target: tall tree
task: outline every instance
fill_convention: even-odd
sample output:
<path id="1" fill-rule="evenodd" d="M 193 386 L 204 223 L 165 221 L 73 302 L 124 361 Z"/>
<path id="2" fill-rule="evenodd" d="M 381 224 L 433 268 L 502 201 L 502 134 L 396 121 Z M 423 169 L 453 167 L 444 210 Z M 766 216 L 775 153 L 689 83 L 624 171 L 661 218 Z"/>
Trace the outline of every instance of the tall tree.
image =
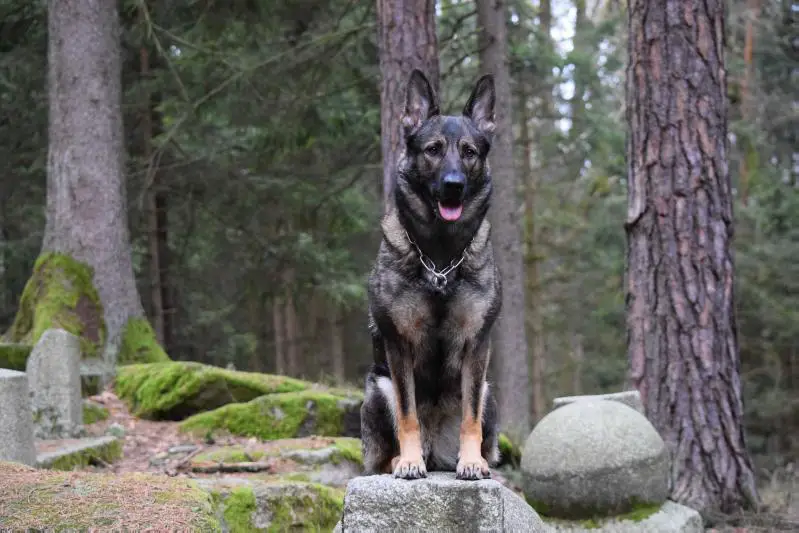
<path id="1" fill-rule="evenodd" d="M 496 130 L 490 157 L 493 189 L 492 198 L 493 207 L 489 211 L 496 261 L 503 281 L 502 312 L 495 325 L 492 340 L 492 359 L 495 378 L 500 384 L 497 389 L 499 411 L 502 427 L 511 439 L 520 442 L 525 439 L 530 428 L 530 412 L 528 352 L 525 322 L 525 272 L 522 249 L 520 181 L 515 170 L 513 151 L 513 132 L 511 86 L 507 34 L 506 5 L 503 0 L 478 0 L 477 5 L 479 36 L 480 61 L 483 72 L 494 74 L 496 88 Z"/>
<path id="2" fill-rule="evenodd" d="M 381 128 L 383 171 L 383 202 L 388 205 L 393 185 L 396 162 L 402 151 L 401 118 L 405 103 L 405 89 L 409 75 L 415 67 L 424 71 L 434 90 L 438 94 L 439 74 L 438 49 L 436 30 L 435 0 L 377 0 L 381 84 Z"/>
<path id="3" fill-rule="evenodd" d="M 143 334 L 152 337 L 152 330 L 143 318 L 144 314 L 133 273 L 129 236 L 125 187 L 124 152 L 121 106 L 121 87 L 119 25 L 116 3 L 88 0 L 50 0 L 48 4 L 49 142 L 47 169 L 47 220 L 41 253 L 57 252 L 93 268 L 93 278 L 102 306 L 107 335 L 105 354 L 107 362 L 116 363 L 119 350 L 131 348 L 123 342 L 130 321 L 135 318 Z M 155 350 L 160 359 L 164 353 L 151 338 L 144 350 Z"/>
<path id="4" fill-rule="evenodd" d="M 629 34 L 627 84 L 628 141 L 627 282 L 626 286 L 628 350 L 631 380 L 643 396 L 647 414 L 673 452 L 672 498 L 706 512 L 728 512 L 757 503 L 755 479 L 744 436 L 739 354 L 734 301 L 734 270 L 731 249 L 733 218 L 731 187 L 727 159 L 726 79 L 724 55 L 724 3 L 719 1 L 633 0 L 628 13 Z"/>

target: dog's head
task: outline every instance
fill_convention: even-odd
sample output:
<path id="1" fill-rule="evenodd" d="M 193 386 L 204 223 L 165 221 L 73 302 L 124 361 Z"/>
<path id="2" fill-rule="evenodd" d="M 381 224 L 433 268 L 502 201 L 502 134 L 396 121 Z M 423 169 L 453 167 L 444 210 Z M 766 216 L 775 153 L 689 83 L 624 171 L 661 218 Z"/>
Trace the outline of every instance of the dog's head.
<path id="1" fill-rule="evenodd" d="M 405 112 L 402 120 L 406 146 L 406 160 L 403 174 L 415 191 L 423 197 L 437 218 L 446 222 L 458 221 L 469 202 L 484 189 L 488 180 L 487 159 L 495 127 L 494 116 L 495 94 L 493 77 L 487 74 L 478 80 L 460 116 L 446 116 L 440 114 L 436 96 L 428 80 L 420 70 L 413 70 L 407 88 Z"/>

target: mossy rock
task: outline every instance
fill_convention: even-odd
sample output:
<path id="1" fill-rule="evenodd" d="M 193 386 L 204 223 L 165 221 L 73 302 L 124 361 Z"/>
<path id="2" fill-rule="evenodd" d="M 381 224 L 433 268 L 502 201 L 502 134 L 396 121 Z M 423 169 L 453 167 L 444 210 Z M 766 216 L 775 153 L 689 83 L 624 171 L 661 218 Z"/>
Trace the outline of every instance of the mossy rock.
<path id="1" fill-rule="evenodd" d="M 117 364 L 124 365 L 140 363 L 154 363 L 171 361 L 169 357 L 158 342 L 154 331 L 146 318 L 131 318 L 128 321 L 122 334 L 122 340 L 118 354 L 117 360 Z"/>
<path id="2" fill-rule="evenodd" d="M 229 370 L 194 362 L 166 362 L 159 363 L 127 365 L 119 367 L 114 386 L 118 396 L 125 402 L 132 413 L 142 418 L 157 420 L 182 420 L 195 414 L 213 410 L 231 403 L 247 402 L 262 395 L 303 390 L 311 387 L 310 383 L 282 376 Z"/>
<path id="3" fill-rule="evenodd" d="M 246 444 L 216 446 L 194 456 L 186 467 L 196 475 L 217 474 L 222 473 L 233 475 L 243 472 L 265 480 L 288 480 L 314 482 L 343 489 L 349 481 L 363 472 L 363 464 L 360 439 L 347 437 L 325 437 L 313 436 L 305 438 L 250 442 Z"/>
<path id="4" fill-rule="evenodd" d="M 75 260 L 66 255 L 55 253 L 44 253 L 37 259 L 32 274 L 23 291 L 16 317 L 10 329 L 4 336 L 5 342 L 19 343 L 31 346 L 35 345 L 46 330 L 56 328 L 64 329 L 80 338 L 82 355 L 86 358 L 100 356 L 106 340 L 106 328 L 103 316 L 103 309 L 97 292 L 93 284 L 93 271 L 89 266 Z"/>
<path id="5" fill-rule="evenodd" d="M 316 435 L 307 438 L 285 439 L 270 441 L 212 447 L 194 456 L 190 464 L 192 466 L 212 464 L 235 464 L 261 461 L 272 458 L 280 458 L 289 459 L 301 463 L 307 463 L 330 462 L 336 464 L 342 461 L 349 461 L 362 467 L 363 463 L 360 439 L 351 437 L 321 437 Z M 330 452 L 322 454 L 318 451 Z"/>
<path id="6" fill-rule="evenodd" d="M 498 445 L 500 453 L 500 457 L 499 466 L 503 466 L 507 465 L 513 468 L 519 468 L 521 461 L 521 449 L 513 444 L 513 443 L 504 433 L 500 433 L 498 437 Z"/>
<path id="7" fill-rule="evenodd" d="M 78 439 L 67 439 L 56 441 L 44 441 L 44 443 L 57 444 L 59 448 L 49 453 L 38 453 L 37 466 L 54 470 L 70 471 L 84 468 L 91 465 L 105 466 L 114 462 L 121 458 L 123 454 L 123 448 L 121 440 L 107 436 L 105 437 Z M 41 449 L 41 443 L 37 448 Z"/>
<path id="8" fill-rule="evenodd" d="M 273 482 L 248 482 L 243 481 L 225 486 L 224 482 L 210 484 L 208 488 L 218 508 L 225 530 L 244 533 L 257 532 L 312 531 L 329 532 L 333 530 L 343 511 L 344 490 L 331 488 L 316 483 L 283 481 Z"/>
<path id="9" fill-rule="evenodd" d="M 571 520 L 555 517 L 549 515 L 549 506 L 543 502 L 533 501 L 525 497 L 527 502 L 539 515 L 544 521 L 556 527 L 559 526 L 562 528 L 599 529 L 607 527 L 609 531 L 614 530 L 614 526 L 624 522 L 629 522 L 638 523 L 646 521 L 661 510 L 663 506 L 659 504 L 645 503 L 636 502 L 630 511 L 610 516 L 596 516 L 588 518 L 576 520 Z"/>
<path id="10" fill-rule="evenodd" d="M 0 343 L 0 368 L 22 371 L 26 371 L 26 362 L 32 350 L 32 346 L 27 344 L 13 343 Z"/>
<path id="11" fill-rule="evenodd" d="M 332 394 L 326 391 L 316 390 L 304 390 L 302 391 L 262 396 L 246 403 L 233 403 L 210 412 L 194 415 L 181 423 L 180 430 L 197 435 L 207 435 L 219 432 L 242 436 L 255 437 L 265 440 L 285 439 L 312 435 L 327 436 L 341 436 L 360 437 L 360 406 L 363 400 L 362 393 L 354 391 L 348 396 Z"/>
<path id="12" fill-rule="evenodd" d="M 214 532 L 221 531 L 211 496 L 190 480 L 145 474 L 103 474 L 80 472 L 59 472 L 37 469 L 13 463 L 0 462 L 0 500 L 2 507 L 0 514 L 0 530 L 9 531 L 116 530 L 122 527 L 129 531 L 158 530 L 202 531 Z"/>
<path id="13" fill-rule="evenodd" d="M 109 417 L 109 410 L 103 406 L 88 400 L 84 400 L 83 405 L 83 422 L 86 426 L 97 422 L 105 420 Z"/>

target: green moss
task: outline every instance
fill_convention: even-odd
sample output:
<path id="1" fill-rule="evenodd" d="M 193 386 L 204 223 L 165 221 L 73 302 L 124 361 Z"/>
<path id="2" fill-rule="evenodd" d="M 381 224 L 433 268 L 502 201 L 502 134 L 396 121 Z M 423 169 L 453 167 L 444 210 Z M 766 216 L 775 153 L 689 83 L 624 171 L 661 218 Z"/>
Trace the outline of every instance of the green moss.
<path id="1" fill-rule="evenodd" d="M 103 464 L 109 464 L 114 462 L 122 457 L 122 441 L 115 440 L 98 447 L 77 451 L 73 453 L 61 456 L 51 461 L 42 463 L 38 466 L 52 470 L 69 471 L 82 468 L 90 465 Z"/>
<path id="2" fill-rule="evenodd" d="M 530 506 L 543 518 L 548 516 L 550 514 L 550 510 L 549 505 L 543 502 L 531 499 L 526 496 L 525 495 L 525 499 Z"/>
<path id="3" fill-rule="evenodd" d="M 663 506 L 659 504 L 647 503 L 636 503 L 633 509 L 626 513 L 614 517 L 619 520 L 623 520 L 635 522 L 640 522 L 648 518 L 659 511 Z"/>
<path id="4" fill-rule="evenodd" d="M 83 406 L 83 424 L 88 425 L 105 420 L 110 416 L 108 410 L 104 407 L 88 401 L 84 401 Z"/>
<path id="5" fill-rule="evenodd" d="M 243 446 L 237 445 L 233 445 L 207 451 L 197 454 L 192 460 L 192 464 L 211 463 L 227 463 L 225 464 L 258 461 L 266 455 L 262 450 L 246 450 Z"/>
<path id="6" fill-rule="evenodd" d="M 143 418 L 159 420 L 180 420 L 200 412 L 209 411 L 230 403 L 246 402 L 265 394 L 303 390 L 309 387 L 310 383 L 286 377 L 265 374 L 233 371 L 193 362 L 164 362 L 147 364 L 127 365 L 119 368 L 115 383 L 116 392 L 134 414 Z"/>
<path id="7" fill-rule="evenodd" d="M 361 441 L 360 439 L 348 437 L 337 438 L 334 445 L 337 450 L 343 459 L 347 460 L 359 465 L 363 466 L 363 459 Z"/>
<path id="8" fill-rule="evenodd" d="M 498 445 L 500 453 L 500 464 L 503 465 L 507 464 L 517 469 L 521 463 L 521 450 L 516 446 L 513 443 L 504 433 L 500 433 L 498 440 Z"/>
<path id="9" fill-rule="evenodd" d="M 220 430 L 241 436 L 257 437 L 264 440 L 273 440 L 296 437 L 312 434 L 322 436 L 341 436 L 344 429 L 345 416 L 359 416 L 359 405 L 350 398 L 342 397 L 319 391 L 307 390 L 300 391 L 262 396 L 246 403 L 230 404 L 210 412 L 195 415 L 187 419 L 180 425 L 180 429 L 195 434 L 202 434 Z"/>
<path id="10" fill-rule="evenodd" d="M 597 515 L 586 518 L 573 520 L 568 520 L 563 518 L 550 516 L 550 509 L 548 505 L 543 502 L 532 500 L 525 497 L 529 505 L 540 515 L 543 520 L 556 524 L 577 524 L 586 529 L 594 529 L 601 528 L 608 520 L 639 522 L 645 520 L 660 510 L 662 506 L 660 504 L 646 503 L 632 501 L 632 509 L 628 512 L 616 514 L 611 516 L 601 516 Z"/>
<path id="11" fill-rule="evenodd" d="M 224 505 L 223 516 L 226 524 L 231 532 L 242 533 L 255 532 L 260 530 L 253 525 L 252 515 L 256 510 L 256 501 L 255 496 L 251 488 L 247 487 L 240 487 L 232 490 L 230 494 L 224 500 Z"/>
<path id="12" fill-rule="evenodd" d="M 24 289 L 20 301 L 18 312 L 10 329 L 5 336 L 6 341 L 34 345 L 47 329 L 58 328 L 66 330 L 80 338 L 83 357 L 96 357 L 101 353 L 105 342 L 106 333 L 102 306 L 97 292 L 93 284 L 93 271 L 89 266 L 77 261 L 66 255 L 55 253 L 44 253 L 37 259 L 33 272 Z"/>
<path id="13" fill-rule="evenodd" d="M 130 318 L 127 323 L 122 334 L 122 340 L 117 361 L 121 365 L 139 363 L 153 363 L 170 361 L 169 357 L 158 342 L 154 332 L 149 322 L 146 318 Z"/>
<path id="14" fill-rule="evenodd" d="M 22 371 L 26 371 L 26 362 L 32 350 L 32 346 L 27 344 L 20 344 L 16 343 L 4 344 L 0 343 L 0 368 L 4 368 L 13 370 Z"/>
<path id="15" fill-rule="evenodd" d="M 262 500 L 261 505 L 269 509 L 270 521 L 261 528 L 255 527 L 253 517 L 258 507 L 256 494 L 251 487 L 236 487 L 224 496 L 216 492 L 215 499 L 222 508 L 222 515 L 228 530 L 234 533 L 302 531 L 332 531 L 343 511 L 343 491 L 314 483 L 296 482 L 276 482 L 268 485 L 268 489 L 259 491 L 257 498 Z"/>
<path id="16" fill-rule="evenodd" d="M 343 512 L 343 491 L 313 483 L 301 483 L 306 489 L 310 489 L 303 495 L 290 495 L 275 502 L 273 519 L 267 531 L 276 533 L 293 530 L 301 526 L 307 531 L 332 531 Z"/>

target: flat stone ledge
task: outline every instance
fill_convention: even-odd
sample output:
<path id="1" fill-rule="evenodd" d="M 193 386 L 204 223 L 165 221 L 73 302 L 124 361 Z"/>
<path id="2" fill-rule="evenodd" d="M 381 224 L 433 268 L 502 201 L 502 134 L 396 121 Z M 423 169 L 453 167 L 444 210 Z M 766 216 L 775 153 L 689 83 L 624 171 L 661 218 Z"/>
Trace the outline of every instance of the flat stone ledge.
<path id="1" fill-rule="evenodd" d="M 410 481 L 395 478 L 391 475 L 364 476 L 355 478 L 348 484 L 342 519 L 335 530 L 343 533 L 356 532 L 417 531 L 542 533 L 547 531 L 541 518 L 521 497 L 494 480 L 464 481 L 455 479 L 454 473 L 434 472 L 423 479 Z"/>
<path id="2" fill-rule="evenodd" d="M 110 436 L 102 436 L 104 437 L 38 441 L 36 445 L 38 452 L 36 458 L 36 466 L 40 468 L 52 468 L 57 467 L 61 464 L 74 462 L 80 464 L 99 458 L 108 463 L 103 457 L 110 459 L 117 458 L 119 450 L 114 450 L 113 446 L 122 446 L 116 437 Z M 74 457 L 74 461 L 68 460 Z"/>
<path id="3" fill-rule="evenodd" d="M 699 513 L 695 510 L 671 501 L 666 501 L 659 511 L 640 521 L 622 520 L 611 518 L 603 519 L 589 525 L 579 522 L 555 520 L 551 521 L 545 520 L 545 532 L 550 533 L 704 533 L 703 522 Z"/>
<path id="4" fill-rule="evenodd" d="M 591 395 L 582 395 L 558 397 L 553 400 L 553 410 L 576 401 L 589 400 L 608 400 L 620 402 L 634 409 L 642 414 L 646 413 L 641 399 L 640 394 L 637 390 L 631 390 L 614 393 Z"/>

